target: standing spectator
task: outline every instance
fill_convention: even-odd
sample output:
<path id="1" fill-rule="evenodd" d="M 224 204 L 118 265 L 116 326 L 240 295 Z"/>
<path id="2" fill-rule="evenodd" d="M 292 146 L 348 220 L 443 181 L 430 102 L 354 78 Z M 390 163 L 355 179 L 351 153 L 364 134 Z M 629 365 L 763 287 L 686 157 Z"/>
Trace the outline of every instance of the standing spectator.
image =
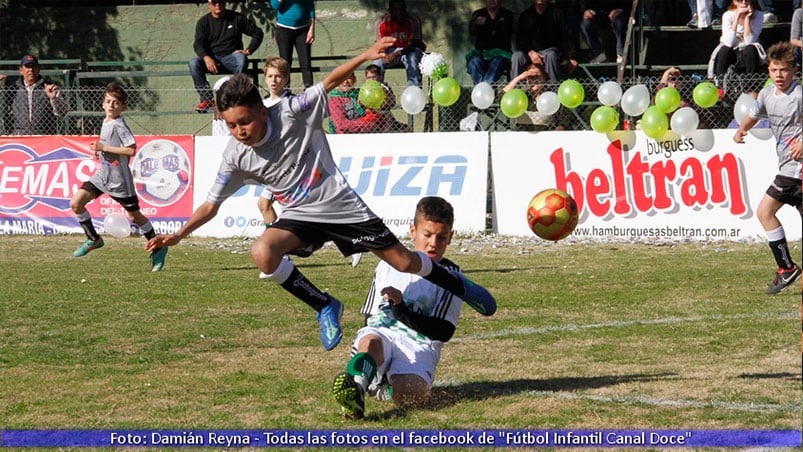
<path id="1" fill-rule="evenodd" d="M 314 0 L 270 0 L 271 8 L 277 11 L 277 26 L 275 30 L 275 36 L 280 57 L 288 62 L 292 67 L 293 59 L 293 50 L 294 46 L 297 53 L 302 74 L 302 79 L 304 87 L 312 86 L 313 80 L 311 65 L 311 46 L 315 39 L 315 11 Z"/>
<path id="2" fill-rule="evenodd" d="M 721 18 L 726 0 L 689 0 L 689 4 L 692 11 L 692 19 L 687 25 L 691 28 L 695 28 L 706 29 L 712 26 L 721 25 Z"/>
<path id="3" fill-rule="evenodd" d="M 40 66 L 38 60 L 35 56 L 27 55 L 21 58 L 19 70 L 21 77 L 16 81 L 14 96 L 12 104 L 13 124 L 13 135 L 50 135 L 56 133 L 58 119 L 64 116 L 68 110 L 68 106 L 61 97 L 58 86 L 42 78 L 40 74 Z"/>
<path id="4" fill-rule="evenodd" d="M 759 41 L 763 24 L 763 13 L 758 7 L 757 0 L 732 0 L 731 4 L 723 15 L 722 24 L 722 32 L 719 44 L 712 54 L 713 70 L 713 76 L 720 77 L 725 75 L 731 65 L 735 65 L 738 73 L 755 74 L 760 72 L 763 61 L 761 56 L 764 52 Z"/>
<path id="5" fill-rule="evenodd" d="M 474 83 L 486 82 L 492 84 L 498 81 L 502 75 L 510 70 L 511 46 L 512 35 L 515 24 L 514 13 L 502 6 L 502 0 L 485 0 L 485 8 L 474 11 L 469 22 L 469 33 L 475 40 L 475 48 L 466 55 L 467 69 Z"/>
<path id="6" fill-rule="evenodd" d="M 559 81 L 561 73 L 561 63 L 563 58 L 568 59 L 569 71 L 573 71 L 578 67 L 575 58 L 575 50 L 563 11 L 551 5 L 549 0 L 534 0 L 534 5 L 521 12 L 517 26 L 517 51 L 513 53 L 511 76 L 515 77 L 522 73 L 530 63 L 544 66 L 550 81 Z"/>
<path id="7" fill-rule="evenodd" d="M 592 63 L 601 63 L 608 60 L 598 35 L 599 26 L 610 24 L 616 40 L 617 63 L 621 62 L 623 58 L 625 36 L 632 2 L 628 0 L 586 0 L 584 8 L 581 25 L 581 31 L 592 52 Z"/>
<path id="8" fill-rule="evenodd" d="M 803 120 L 803 88 L 794 78 L 795 73 L 793 47 L 788 42 L 781 42 L 770 47 L 767 52 L 769 64 L 768 72 L 772 83 L 760 90 L 756 102 L 742 121 L 733 138 L 736 143 L 742 143 L 749 130 L 757 124 L 761 116 L 768 117 L 775 140 L 779 171 L 765 193 L 756 210 L 756 215 L 767 235 L 767 238 L 778 268 L 772 281 L 766 290 L 766 294 L 775 294 L 785 289 L 801 277 L 801 269 L 792 259 L 783 227 L 776 214 L 784 204 L 792 205 L 803 216 L 803 195 L 801 191 L 801 163 L 803 159 L 803 137 L 801 131 Z"/>
<path id="9" fill-rule="evenodd" d="M 774 24 L 778 22 L 778 19 L 775 13 L 774 6 L 774 0 L 757 0 L 764 14 L 763 17 L 763 23 L 770 24 Z"/>
<path id="10" fill-rule="evenodd" d="M 261 44 L 263 37 L 263 32 L 254 21 L 241 14 L 225 8 L 226 0 L 207 0 L 210 12 L 199 19 L 196 25 L 193 47 L 197 56 L 190 60 L 189 67 L 195 88 L 200 98 L 200 103 L 194 107 L 196 111 L 202 113 L 206 112 L 214 106 L 213 94 L 206 77 L 206 73 L 217 74 L 221 72 L 220 66 L 234 74 L 242 73 L 248 62 L 248 58 Z M 242 34 L 250 36 L 251 40 L 247 48 L 243 48 Z"/>
<path id="11" fill-rule="evenodd" d="M 794 12 L 791 25 L 790 38 L 790 43 L 794 46 L 795 60 L 799 68 L 803 66 L 802 60 L 803 40 L 803 8 L 798 7 Z"/>
<path id="12" fill-rule="evenodd" d="M 381 69 L 383 75 L 386 68 L 404 67 L 406 69 L 408 86 L 421 86 L 422 78 L 419 65 L 426 47 L 422 37 L 421 22 L 419 17 L 407 11 L 406 2 L 402 0 L 389 0 L 389 11 L 378 21 L 376 29 L 377 38 L 392 37 L 396 39 L 393 45 L 386 50 L 387 55 L 383 59 L 379 59 L 373 62 Z"/>

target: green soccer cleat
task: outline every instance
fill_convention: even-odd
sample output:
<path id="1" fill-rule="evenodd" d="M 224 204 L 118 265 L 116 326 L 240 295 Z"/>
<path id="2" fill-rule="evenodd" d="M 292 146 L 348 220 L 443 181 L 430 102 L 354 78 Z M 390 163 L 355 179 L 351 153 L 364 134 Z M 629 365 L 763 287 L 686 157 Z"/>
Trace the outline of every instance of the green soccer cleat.
<path id="1" fill-rule="evenodd" d="M 168 246 L 164 246 L 157 251 L 151 252 L 150 256 L 152 267 L 152 272 L 160 272 L 163 268 L 168 250 Z"/>
<path id="2" fill-rule="evenodd" d="M 332 389 L 332 396 L 341 406 L 341 410 L 345 417 L 351 419 L 360 419 L 364 417 L 365 410 L 364 399 L 364 391 L 360 385 L 356 383 L 353 376 L 343 372 L 335 376 Z"/>
<path id="3" fill-rule="evenodd" d="M 88 239 L 80 246 L 74 251 L 73 256 L 76 257 L 81 257 L 89 253 L 90 251 L 104 247 L 104 242 L 102 238 L 98 238 L 98 240 L 94 241 Z"/>

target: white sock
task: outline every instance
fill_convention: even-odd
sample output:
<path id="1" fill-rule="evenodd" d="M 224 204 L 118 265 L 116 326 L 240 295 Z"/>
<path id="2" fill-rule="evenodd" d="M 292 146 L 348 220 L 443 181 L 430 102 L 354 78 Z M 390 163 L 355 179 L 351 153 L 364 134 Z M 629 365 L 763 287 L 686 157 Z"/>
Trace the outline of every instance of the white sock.
<path id="1" fill-rule="evenodd" d="M 294 265 L 292 261 L 288 259 L 281 259 L 279 265 L 276 269 L 272 274 L 267 275 L 267 277 L 276 282 L 280 284 L 284 283 L 290 276 L 294 268 Z"/>
<path id="2" fill-rule="evenodd" d="M 433 264 L 432 260 L 425 253 L 420 251 L 416 251 L 416 254 L 418 254 L 421 262 L 421 268 L 416 274 L 423 277 L 427 276 L 432 272 Z"/>

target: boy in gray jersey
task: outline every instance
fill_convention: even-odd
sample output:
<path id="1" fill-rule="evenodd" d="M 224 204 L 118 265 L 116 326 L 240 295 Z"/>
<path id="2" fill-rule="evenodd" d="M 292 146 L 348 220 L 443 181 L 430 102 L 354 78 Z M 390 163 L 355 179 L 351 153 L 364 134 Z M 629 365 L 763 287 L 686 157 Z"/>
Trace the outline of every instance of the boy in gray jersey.
<path id="1" fill-rule="evenodd" d="M 776 139 L 776 151 L 779 164 L 779 172 L 759 203 L 756 214 L 768 237 L 769 244 L 779 268 L 773 280 L 766 290 L 767 295 L 780 292 L 793 283 L 801 276 L 801 269 L 791 258 L 783 227 L 775 214 L 785 203 L 796 207 L 803 217 L 803 193 L 801 193 L 803 152 L 801 146 L 803 123 L 803 88 L 794 78 L 795 73 L 794 50 L 789 42 L 781 42 L 770 47 L 767 51 L 768 71 L 773 83 L 762 89 L 759 93 L 756 102 L 737 130 L 733 138 L 736 143 L 743 143 L 748 130 L 755 126 L 761 116 L 768 116 L 770 126 Z"/>
<path id="2" fill-rule="evenodd" d="M 335 164 L 321 123 L 327 111 L 327 94 L 364 62 L 384 57 L 386 49 L 395 39 L 388 37 L 379 40 L 361 54 L 333 70 L 324 80 L 295 97 L 284 99 L 270 108 L 264 107 L 259 92 L 247 76 L 235 75 L 220 88 L 216 103 L 234 138 L 228 142 L 215 180 L 206 200 L 178 232 L 170 235 L 160 235 L 149 241 L 146 250 L 174 245 L 216 215 L 222 202 L 245 184 L 263 185 L 272 191 L 282 207 L 282 214 L 278 221 L 264 231 L 252 246 L 251 255 L 259 270 L 316 311 L 323 345 L 326 350 L 332 350 L 342 338 L 340 323 L 343 307 L 337 299 L 319 289 L 299 272 L 291 260 L 283 259 L 284 254 L 308 255 L 328 241 L 333 241 L 345 257 L 360 252 L 371 251 L 399 271 L 418 274 L 458 296 L 482 314 L 491 315 L 496 309 L 495 300 L 487 290 L 436 264 L 425 253 L 415 253 L 405 248 L 346 181 Z"/>
<path id="3" fill-rule="evenodd" d="M 101 130 L 99 141 L 90 143 L 90 149 L 100 161 L 97 171 L 88 181 L 84 182 L 70 201 L 70 205 L 88 239 L 72 254 L 76 257 L 81 257 L 93 250 L 103 247 L 105 243 L 94 228 L 91 216 L 84 206 L 94 199 L 106 193 L 126 210 L 129 219 L 138 225 L 148 240 L 157 236 L 151 223 L 140 211 L 132 174 L 129 165 L 129 160 L 136 152 L 136 143 L 133 135 L 121 114 L 126 109 L 127 94 L 121 86 L 114 82 L 107 85 L 103 95 L 103 109 L 106 114 Z M 168 247 L 154 247 L 151 251 L 151 263 L 152 271 L 157 272 L 163 269 Z"/>

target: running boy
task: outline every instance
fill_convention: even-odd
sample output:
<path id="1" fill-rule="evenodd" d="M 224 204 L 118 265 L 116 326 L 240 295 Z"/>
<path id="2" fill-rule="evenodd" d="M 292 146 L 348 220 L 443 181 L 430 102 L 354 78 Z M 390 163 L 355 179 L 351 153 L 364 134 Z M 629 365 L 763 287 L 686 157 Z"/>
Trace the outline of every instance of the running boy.
<path id="1" fill-rule="evenodd" d="M 366 392 L 384 400 L 390 388 L 393 401 L 399 406 L 416 406 L 428 399 L 443 344 L 451 339 L 457 325 L 463 302 L 449 292 L 414 274 L 398 272 L 387 263 L 380 261 L 376 269 L 375 276 L 362 311 L 367 317 L 366 326 L 358 331 L 353 344 L 353 355 L 344 372 L 336 375 L 331 393 L 347 418 L 362 418 L 365 411 L 364 396 Z M 410 233 L 416 251 L 425 254 L 434 261 L 453 272 L 459 272 L 459 267 L 443 256 L 452 238 L 454 217 L 452 206 L 443 198 L 431 196 L 423 198 L 417 204 Z"/>
<path id="2" fill-rule="evenodd" d="M 221 111 L 234 138 L 226 147 L 216 179 L 205 202 L 193 214 L 189 221 L 175 234 L 158 236 L 148 242 L 145 250 L 174 245 L 216 215 L 222 202 L 245 184 L 265 185 L 272 191 L 283 208 L 282 217 L 263 233 L 252 246 L 251 255 L 258 268 L 289 292 L 317 311 L 322 343 L 326 350 L 332 350 L 343 338 L 340 323 L 343 307 L 339 301 L 319 289 L 299 272 L 291 260 L 283 259 L 284 254 L 308 254 L 332 240 L 345 256 L 369 250 L 399 271 L 418 274 L 457 295 L 483 314 L 490 315 L 496 310 L 495 300 L 487 290 L 436 264 L 425 253 L 415 253 L 406 249 L 349 185 L 335 164 L 321 123 L 327 110 L 327 94 L 366 61 L 384 57 L 386 49 L 395 39 L 388 37 L 381 39 L 358 56 L 336 68 L 321 82 L 307 89 L 300 95 L 281 102 L 270 109 L 265 108 L 257 90 L 246 76 L 236 75 L 217 93 L 217 108 Z"/>
<path id="3" fill-rule="evenodd" d="M 793 283 L 801 276 L 801 269 L 791 258 L 783 227 L 776 215 L 784 203 L 796 207 L 803 218 L 803 194 L 801 193 L 802 169 L 801 163 L 803 156 L 801 145 L 803 122 L 803 89 L 795 79 L 794 48 L 787 42 L 780 42 L 767 49 L 768 71 L 773 83 L 760 90 L 755 104 L 739 126 L 733 138 L 736 143 L 744 143 L 744 137 L 751 128 L 757 124 L 759 116 L 767 116 L 776 141 L 776 151 L 778 159 L 779 172 L 761 200 L 757 209 L 757 216 L 768 237 L 769 244 L 778 266 L 775 277 L 766 290 L 767 295 L 780 292 Z"/>
<path id="4" fill-rule="evenodd" d="M 94 228 L 91 216 L 84 206 L 94 199 L 106 193 L 126 210 L 129 219 L 138 225 L 148 240 L 157 237 L 152 224 L 140 211 L 132 174 L 129 165 L 129 160 L 135 153 L 137 147 L 134 137 L 121 114 L 126 108 L 127 94 L 119 84 L 113 82 L 108 84 L 103 94 L 103 109 L 106 114 L 100 133 L 100 141 L 90 143 L 90 149 L 100 161 L 100 165 L 94 175 L 80 187 L 71 200 L 70 205 L 88 239 L 72 254 L 76 257 L 81 257 L 93 250 L 103 247 L 105 243 Z M 152 271 L 157 272 L 163 269 L 168 247 L 151 247 L 151 263 Z"/>

